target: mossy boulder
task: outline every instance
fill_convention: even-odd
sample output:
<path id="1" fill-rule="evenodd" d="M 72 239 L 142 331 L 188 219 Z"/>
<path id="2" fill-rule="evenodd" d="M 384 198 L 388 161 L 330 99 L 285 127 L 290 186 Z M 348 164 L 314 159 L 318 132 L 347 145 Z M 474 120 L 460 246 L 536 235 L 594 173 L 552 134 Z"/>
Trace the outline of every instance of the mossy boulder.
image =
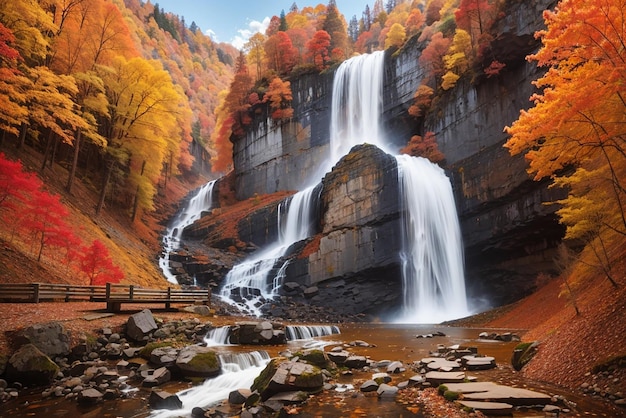
<path id="1" fill-rule="evenodd" d="M 176 366 L 184 376 L 199 377 L 210 377 L 218 375 L 221 371 L 221 362 L 216 352 L 208 347 L 196 346 L 189 346 L 180 350 L 180 351 L 176 359 Z"/>
<path id="2" fill-rule="evenodd" d="M 513 367 L 516 371 L 520 371 L 534 356 L 537 352 L 539 343 L 537 342 L 527 342 L 525 343 L 521 343 L 516 346 L 514 350 L 511 362 Z"/>
<path id="3" fill-rule="evenodd" d="M 331 370 L 335 368 L 335 364 L 331 361 L 327 355 L 323 350 L 315 349 L 311 349 L 303 352 L 300 356 L 300 360 L 323 369 Z"/>
<path id="4" fill-rule="evenodd" d="M 324 382 L 322 371 L 319 367 L 306 363 L 298 361 L 292 361 L 279 357 L 271 360 L 266 367 L 256 379 L 250 389 L 259 393 L 262 400 L 266 400 L 276 394 L 283 392 L 303 391 L 308 392 L 316 392 L 322 389 Z"/>
<path id="5" fill-rule="evenodd" d="M 50 384 L 60 370 L 57 364 L 41 351 L 34 344 L 26 344 L 21 347 L 12 355 L 7 364 L 6 372 L 6 376 L 9 381 L 17 381 L 27 386 L 42 386 Z"/>

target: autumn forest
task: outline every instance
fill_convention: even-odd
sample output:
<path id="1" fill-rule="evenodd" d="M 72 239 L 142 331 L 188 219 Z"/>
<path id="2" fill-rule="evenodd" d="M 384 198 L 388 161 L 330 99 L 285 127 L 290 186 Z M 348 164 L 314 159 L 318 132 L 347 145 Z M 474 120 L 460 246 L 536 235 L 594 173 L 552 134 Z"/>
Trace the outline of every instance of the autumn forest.
<path id="1" fill-rule="evenodd" d="M 161 9 L 157 3 L 133 0 L 0 0 L 0 147 L 20 150 L 28 146 L 40 155 L 41 171 L 56 164 L 66 167 L 65 192 L 70 193 L 78 180 L 98 196 L 93 208 L 95 215 L 114 208 L 134 223 L 153 212 L 158 202 L 172 200 L 167 190 L 169 182 L 196 176 L 200 165 L 209 165 L 215 176 L 232 170 L 232 139 L 242 135 L 256 113 L 265 106 L 275 124 L 293 117 L 291 79 L 302 74 L 333 71 L 339 63 L 353 55 L 386 49 L 391 55 L 409 45 L 422 49 L 418 64 L 427 73 L 408 111 L 418 127 L 442 95 L 462 79 L 474 83 L 506 73 L 508 63 L 495 55 L 493 28 L 505 15 L 508 0 L 377 0 L 359 16 L 344 17 L 334 2 L 276 11 L 266 32 L 253 34 L 240 52 L 230 45 L 215 43 L 191 22 Z M 510 138 L 506 144 L 512 155 L 525 154 L 529 174 L 536 180 L 551 178 L 554 186 L 568 189 L 568 198 L 558 201 L 560 221 L 567 227 L 568 248 L 562 248 L 559 264 L 575 284 L 592 272 L 599 272 L 615 287 L 625 285 L 617 267 L 625 252 L 626 218 L 626 29 L 624 0 L 562 1 L 544 15 L 546 29 L 536 35 L 540 49 L 526 58 L 545 70 L 536 82 L 537 92 L 517 121 L 505 129 Z M 0 153 L 0 214 L 6 227 L 1 231 L 3 240 L 25 240 L 38 260 L 49 250 L 93 284 L 120 280 L 124 274 L 111 260 L 101 241 L 79 243 L 64 215 L 63 202 L 20 164 Z M 424 156 L 439 164 L 445 162 L 432 132 L 418 132 L 406 141 L 405 153 Z"/>

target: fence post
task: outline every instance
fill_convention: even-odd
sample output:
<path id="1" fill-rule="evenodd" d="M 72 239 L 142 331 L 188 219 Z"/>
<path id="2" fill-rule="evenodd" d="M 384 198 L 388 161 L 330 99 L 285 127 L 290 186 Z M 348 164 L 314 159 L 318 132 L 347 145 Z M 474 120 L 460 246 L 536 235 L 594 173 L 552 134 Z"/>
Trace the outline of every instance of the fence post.
<path id="1" fill-rule="evenodd" d="M 169 286 L 167 289 L 167 299 L 165 307 L 169 310 L 171 307 L 170 300 L 171 302 L 171 289 Z"/>
<path id="2" fill-rule="evenodd" d="M 134 296 L 134 285 L 130 285 L 129 288 L 129 299 L 131 299 L 132 300 Z"/>
<path id="3" fill-rule="evenodd" d="M 33 302 L 35 303 L 39 303 L 40 284 L 39 283 L 35 283 L 34 285 L 33 283 Z"/>
<path id="4" fill-rule="evenodd" d="M 106 284 L 106 291 L 105 296 L 108 302 L 109 298 L 110 300 L 111 294 L 111 284 L 112 283 L 108 282 Z"/>
<path id="5" fill-rule="evenodd" d="M 69 302 L 70 298 L 70 286 L 68 285 L 67 284 L 66 289 L 65 302 Z"/>

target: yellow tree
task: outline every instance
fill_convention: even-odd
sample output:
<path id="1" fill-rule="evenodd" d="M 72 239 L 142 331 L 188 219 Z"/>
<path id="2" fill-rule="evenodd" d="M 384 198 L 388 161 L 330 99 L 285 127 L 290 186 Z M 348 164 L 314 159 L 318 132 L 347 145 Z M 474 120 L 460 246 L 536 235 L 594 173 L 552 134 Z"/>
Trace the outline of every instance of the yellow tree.
<path id="1" fill-rule="evenodd" d="M 51 8 L 53 16 L 59 27 L 58 33 L 53 44 L 54 48 L 50 61 L 50 67 L 59 73 L 73 76 L 76 80 L 79 91 L 77 97 L 81 115 L 89 125 L 87 130 L 77 130 L 73 143 L 74 155 L 66 186 L 67 191 L 71 192 L 83 136 L 99 147 L 106 146 L 106 141 L 98 134 L 96 118 L 101 115 L 106 117 L 108 112 L 103 82 L 95 70 L 96 66 L 109 64 L 115 56 L 120 55 L 129 58 L 137 54 L 133 45 L 128 28 L 118 8 L 115 4 L 99 0 L 55 0 Z"/>
<path id="2" fill-rule="evenodd" d="M 506 130 L 511 136 L 506 145 L 512 154 L 525 153 L 530 172 L 536 180 L 548 177 L 555 178 L 556 184 L 569 190 L 568 198 L 560 202 L 563 206 L 559 213 L 567 227 L 567 238 L 586 238 L 587 243 L 596 249 L 606 247 L 606 255 L 597 258 L 610 279 L 611 260 L 616 258 L 611 253 L 611 245 L 606 245 L 607 237 L 616 237 L 623 244 L 626 230 L 626 89 L 625 20 L 626 0 L 562 0 L 554 11 L 544 12 L 547 29 L 539 33 L 544 46 L 536 53 L 528 58 L 549 69 L 535 84 L 541 91 L 530 98 L 535 105 L 525 112 Z"/>
<path id="3" fill-rule="evenodd" d="M 404 26 L 399 23 L 394 23 L 387 34 L 385 41 L 385 50 L 393 46 L 398 48 L 402 46 L 406 38 L 406 34 Z"/>
<path id="4" fill-rule="evenodd" d="M 442 87 L 445 90 L 453 87 L 460 76 L 464 74 L 469 68 L 469 60 L 468 58 L 471 54 L 471 39 L 469 33 L 461 29 L 457 29 L 451 45 L 447 53 L 444 57 L 445 66 L 447 71 L 443 76 Z"/>
<path id="5" fill-rule="evenodd" d="M 174 86 L 169 73 L 163 70 L 160 63 L 139 58 L 127 60 L 118 56 L 109 70 L 101 75 L 105 82 L 109 106 L 109 116 L 103 123 L 108 144 L 106 151 L 107 167 L 96 212 L 100 211 L 104 203 L 112 173 L 121 171 L 122 180 L 118 180 L 116 197 L 119 203 L 127 206 L 133 219 L 141 210 L 153 210 L 153 199 L 165 158 L 169 154 L 179 155 L 177 147 L 180 140 L 181 130 L 177 118 L 181 117 L 181 109 L 185 109 L 186 104 L 181 92 Z M 192 124 L 187 113 L 187 119 L 181 123 Z"/>

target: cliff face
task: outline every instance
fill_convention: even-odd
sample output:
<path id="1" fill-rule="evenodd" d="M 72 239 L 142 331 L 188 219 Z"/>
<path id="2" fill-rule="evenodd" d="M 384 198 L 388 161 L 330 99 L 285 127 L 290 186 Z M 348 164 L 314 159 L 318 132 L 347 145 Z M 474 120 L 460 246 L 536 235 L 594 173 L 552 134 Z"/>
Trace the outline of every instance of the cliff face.
<path id="1" fill-rule="evenodd" d="M 406 112 L 424 75 L 418 64 L 422 46 L 414 39 L 398 53 L 386 55 L 383 124 L 399 149 L 413 134 L 430 131 L 435 133 L 439 147 L 446 157 L 446 171 L 452 181 L 465 246 L 467 288 L 475 298 L 485 298 L 492 304 L 508 303 L 523 296 L 533 289 L 536 273 L 552 269 L 552 252 L 564 233 L 554 214 L 556 206 L 543 204 L 564 196 L 563 191 L 548 188 L 546 183 L 533 182 L 527 175 L 523 156 L 511 157 L 503 145 L 507 138 L 502 129 L 517 118 L 521 109 L 528 107 L 533 88 L 531 81 L 539 76 L 538 69 L 523 58 L 539 46 L 532 34 L 543 27 L 542 11 L 553 6 L 549 0 L 537 0 L 529 2 L 511 2 L 507 17 L 501 23 L 490 55 L 507 65 L 498 77 L 477 76 L 474 80 L 463 79 L 435 103 L 430 113 L 421 121 L 414 120 Z M 397 176 L 394 158 L 371 146 L 363 146 L 351 151 L 323 180 L 316 238 L 289 253 L 292 261 L 288 268 L 288 280 L 302 287 L 316 287 L 309 302 L 350 312 L 383 310 L 382 305 L 393 304 L 400 293 Z M 292 81 L 294 117 L 289 123 L 275 124 L 268 119 L 266 111 L 261 111 L 247 135 L 234 143 L 235 187 L 238 199 L 280 191 L 301 189 L 312 178 L 322 175 L 316 171 L 328 154 L 332 74 L 305 76 Z M 257 244 L 271 240 L 274 229 L 258 226 L 272 224 L 266 207 L 263 212 L 240 221 L 240 238 L 253 240 Z"/>

